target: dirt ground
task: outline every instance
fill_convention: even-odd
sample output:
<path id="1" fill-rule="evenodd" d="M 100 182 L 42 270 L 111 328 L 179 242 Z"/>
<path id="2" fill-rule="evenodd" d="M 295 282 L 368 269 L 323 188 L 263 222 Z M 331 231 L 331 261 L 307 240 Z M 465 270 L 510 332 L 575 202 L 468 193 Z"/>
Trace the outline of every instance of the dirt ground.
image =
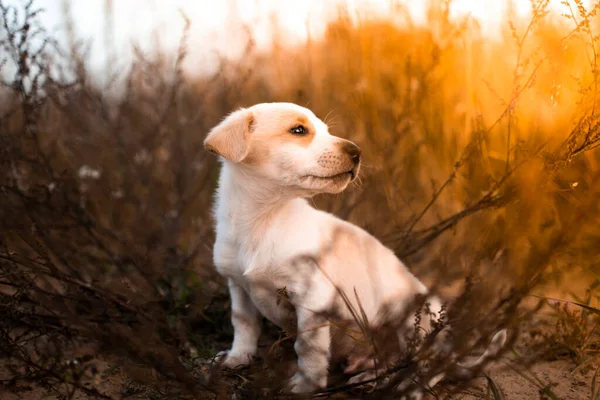
<path id="1" fill-rule="evenodd" d="M 588 369 L 587 373 L 573 372 L 575 365 L 571 362 L 567 360 L 558 360 L 549 362 L 542 362 L 533 366 L 530 373 L 533 372 L 544 384 L 551 383 L 553 392 L 561 399 L 570 400 L 591 399 L 591 382 L 593 377 L 594 371 Z M 540 392 L 539 388 L 522 376 L 512 370 L 504 368 L 500 366 L 497 366 L 490 371 L 491 376 L 504 393 L 506 399 L 536 399 L 540 397 Z M 465 397 L 465 399 L 477 399 L 482 397 Z"/>
<path id="2" fill-rule="evenodd" d="M 542 362 L 534 366 L 532 370 L 543 383 L 553 382 L 552 390 L 560 399 L 571 400 L 591 399 L 591 383 L 594 372 L 590 370 L 586 373 L 577 372 L 571 373 L 575 366 L 567 360 L 558 360 L 550 362 Z M 490 375 L 502 392 L 507 400 L 516 399 L 540 399 L 540 388 L 517 373 L 500 365 L 491 368 Z M 101 371 L 101 375 L 108 372 L 109 376 L 96 379 L 89 379 L 89 387 L 94 387 L 103 393 L 115 399 L 128 398 L 153 398 L 142 393 L 135 395 L 136 386 L 128 383 L 121 372 L 112 374 L 107 371 L 111 368 L 107 363 L 97 362 Z M 37 399 L 59 399 L 59 397 L 47 393 L 41 388 L 28 388 L 19 393 L 0 393 L 0 398 L 4 400 Z M 485 399 L 487 384 L 485 378 L 478 378 L 475 382 L 475 388 L 453 398 L 468 400 Z M 72 398 L 77 399 L 87 399 L 92 397 L 79 392 Z"/>
<path id="3" fill-rule="evenodd" d="M 520 334 L 514 348 L 515 352 L 523 359 L 529 358 L 535 361 L 529 369 L 523 370 L 515 361 L 517 356 L 511 350 L 487 370 L 488 375 L 507 400 L 534 399 L 555 399 L 542 393 L 541 389 L 547 386 L 558 399 L 571 400 L 592 399 L 592 388 L 595 371 L 600 366 L 598 362 L 581 369 L 568 357 L 556 357 L 550 354 L 546 354 L 534 345 L 539 342 L 540 332 L 550 332 L 553 326 L 543 312 L 532 321 L 523 321 Z M 148 372 L 139 368 L 133 363 L 111 357 L 107 359 L 93 358 L 85 363 L 85 376 L 82 381 L 86 389 L 95 389 L 113 399 L 157 399 L 166 398 L 136 382 L 147 382 L 159 378 L 155 376 L 148 376 Z M 19 386 L 10 388 L 0 386 L 0 400 L 35 399 L 54 399 L 58 400 L 62 398 L 34 385 L 19 384 Z M 450 398 L 469 400 L 494 398 L 488 395 L 488 382 L 484 376 L 473 380 L 470 388 Z M 239 371 L 226 378 L 227 383 L 235 387 L 252 378 L 249 372 Z M 83 346 L 72 350 L 77 357 L 96 354 L 93 348 Z M 549 288 L 545 292 L 549 297 L 569 298 L 563 290 Z M 198 363 L 195 373 L 199 375 L 206 375 L 209 370 L 208 361 Z M 0 359 L 0 381 L 5 381 L 12 376 Z M 89 399 L 94 397 L 79 391 L 71 398 L 76 399 Z M 568 286 L 573 290 L 579 286 L 584 287 L 589 281 L 583 280 Z M 271 339 L 267 337 L 261 340 L 263 348 L 268 347 Z M 214 347 L 225 348 L 229 343 L 217 341 Z M 214 394 L 207 394 L 205 398 L 214 398 Z M 294 360 L 290 359 L 288 365 L 294 365 Z"/>
<path id="4" fill-rule="evenodd" d="M 573 362 L 568 359 L 561 359 L 537 362 L 527 371 L 522 374 L 515 369 L 514 356 L 510 353 L 488 369 L 489 375 L 507 400 L 551 398 L 540 394 L 540 387 L 549 386 L 554 394 L 560 399 L 569 400 L 591 399 L 592 383 L 595 367 L 591 367 L 584 370 L 578 370 Z M 161 399 L 160 394 L 149 392 L 141 385 L 133 383 L 130 379 L 142 372 L 136 370 L 136 366 L 131 364 L 116 368 L 116 360 L 111 361 L 95 359 L 88 362 L 90 372 L 93 365 L 97 372 L 94 376 L 88 371 L 83 381 L 86 388 L 93 388 L 114 399 Z M 30 399 L 61 399 L 39 387 L 23 385 L 20 391 L 14 393 L 0 392 L 0 399 L 5 400 Z M 487 380 L 483 377 L 474 379 L 472 387 L 460 394 L 452 396 L 452 398 L 470 400 L 492 398 L 487 396 Z M 527 341 L 520 340 L 517 347 L 519 353 L 526 351 Z M 79 391 L 72 399 L 88 399 L 92 397 Z M 8 371 L 4 370 L 2 374 L 2 379 L 8 378 Z M 146 376 L 138 376 L 145 381 L 153 378 Z M 204 371 L 208 369 L 204 367 L 198 368 Z M 210 394 L 207 398 L 214 397 Z"/>

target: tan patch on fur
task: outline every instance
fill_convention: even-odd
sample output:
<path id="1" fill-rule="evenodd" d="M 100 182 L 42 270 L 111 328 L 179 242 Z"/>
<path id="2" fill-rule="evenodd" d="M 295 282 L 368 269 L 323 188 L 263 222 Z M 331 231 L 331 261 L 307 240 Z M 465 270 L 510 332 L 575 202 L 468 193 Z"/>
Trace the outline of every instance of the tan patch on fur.
<path id="1" fill-rule="evenodd" d="M 271 134 L 254 138 L 250 135 L 250 150 L 248 155 L 244 161 L 247 165 L 258 165 L 263 160 L 267 159 L 272 149 L 276 149 L 280 144 L 292 142 L 298 144 L 303 147 L 309 147 L 316 134 L 316 130 L 313 124 L 306 117 L 295 112 L 282 112 L 272 117 L 274 118 L 266 122 L 256 122 L 256 130 L 267 129 Z M 295 135 L 289 131 L 299 125 L 304 126 L 309 132 L 304 135 Z"/>
<path id="2" fill-rule="evenodd" d="M 230 114 L 219 124 L 211 130 L 204 141 L 204 146 L 206 150 L 235 162 L 240 162 L 248 155 L 248 149 L 249 135 L 254 122 L 254 115 L 246 110 L 242 109 Z"/>
<path id="3" fill-rule="evenodd" d="M 296 123 L 288 128 L 287 131 L 282 134 L 282 137 L 286 137 L 291 136 L 291 140 L 299 144 L 304 147 L 308 147 L 311 143 L 314 138 L 316 133 L 315 128 L 311 122 L 307 118 L 303 116 L 298 116 Z M 294 135 L 289 130 L 299 125 L 304 126 L 308 131 L 308 133 L 304 135 Z"/>
<path id="4" fill-rule="evenodd" d="M 312 123 L 304 116 L 296 113 L 289 112 L 287 113 L 282 113 L 278 118 L 282 123 L 281 128 L 270 138 L 269 143 L 277 144 L 287 142 L 293 142 L 307 148 L 310 145 L 316 134 L 316 130 Z M 296 127 L 300 125 L 304 126 L 308 131 L 308 133 L 304 135 L 296 135 L 290 132 L 291 129 Z"/>

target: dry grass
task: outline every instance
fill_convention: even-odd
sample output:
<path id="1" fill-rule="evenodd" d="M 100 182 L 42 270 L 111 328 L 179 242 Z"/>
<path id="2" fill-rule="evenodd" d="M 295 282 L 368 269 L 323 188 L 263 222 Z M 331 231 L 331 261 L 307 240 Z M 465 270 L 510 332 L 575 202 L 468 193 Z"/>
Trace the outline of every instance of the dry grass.
<path id="1" fill-rule="evenodd" d="M 85 385 L 89 364 L 64 364 L 84 343 L 89 358 L 109 358 L 125 370 L 131 380 L 117 397 L 134 394 L 157 398 L 184 396 L 219 397 L 236 391 L 243 396 L 275 396 L 285 370 L 273 367 L 289 356 L 288 339 L 250 372 L 208 371 L 188 351 L 194 346 L 197 358 L 208 359 L 231 340 L 224 287 L 211 265 L 212 223 L 209 207 L 217 173 L 215 160 L 200 147 L 206 131 L 236 106 L 272 101 L 289 101 L 308 106 L 330 124 L 331 133 L 354 140 L 362 147 L 366 164 L 359 184 L 337 197 L 317 197 L 316 204 L 365 227 L 397 252 L 416 274 L 440 289 L 453 288 L 448 314 L 456 327 L 451 341 L 454 358 L 485 342 L 500 327 L 509 327 L 515 337 L 520 323 L 538 308 L 524 304 L 530 294 L 552 281 L 560 282 L 577 273 L 595 278 L 600 273 L 599 160 L 600 130 L 597 55 L 598 5 L 587 11 L 579 1 L 568 1 L 568 15 L 558 20 L 547 15 L 547 1 L 535 1 L 532 21 L 511 21 L 498 42 L 482 37 L 473 22 L 449 20 L 446 2 L 432 5 L 427 28 L 403 28 L 378 19 L 353 24 L 343 13 L 329 27 L 324 37 L 290 49 L 276 44 L 267 54 L 257 51 L 250 42 L 241 61 L 222 60 L 219 73 L 190 82 L 180 69 L 187 50 L 185 36 L 175 58 L 159 53 L 151 57 L 138 53 L 121 91 L 97 87 L 87 70 L 81 46 L 62 50 L 38 24 L 35 3 L 14 9 L 0 2 L 0 41 L 3 88 L 0 94 L 0 350 L 3 360 L 0 385 L 13 393 L 35 384 L 69 399 L 79 393 L 104 399 L 114 396 Z M 584 362 L 594 349 L 596 315 L 562 315 L 564 334 L 550 341 Z M 447 358 L 432 360 L 427 346 L 416 357 L 390 369 L 391 380 L 453 370 Z M 360 388 L 334 385 L 318 397 L 353 393 Z M 470 381 L 457 378 L 460 384 L 441 387 L 440 395 L 461 391 Z M 585 330 L 573 331 L 572 322 L 586 317 Z M 381 398 L 387 387 L 361 394 Z M 430 369 L 421 370 L 415 360 L 430 360 Z M 490 380 L 490 395 L 499 396 Z M 597 298 L 594 284 L 589 299 Z"/>

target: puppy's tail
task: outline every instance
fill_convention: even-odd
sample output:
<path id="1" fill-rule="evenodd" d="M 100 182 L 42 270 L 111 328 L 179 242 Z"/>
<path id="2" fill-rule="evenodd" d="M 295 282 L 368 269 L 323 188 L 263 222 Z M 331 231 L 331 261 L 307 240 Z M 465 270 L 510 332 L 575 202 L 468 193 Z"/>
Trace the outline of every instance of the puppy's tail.
<path id="1" fill-rule="evenodd" d="M 502 329 L 495 334 L 484 353 L 478 358 L 476 360 L 465 363 L 457 363 L 457 366 L 451 374 L 455 377 L 466 378 L 471 377 L 473 371 L 481 366 L 489 359 L 498 355 L 506 343 L 508 334 L 506 329 Z M 427 385 L 430 389 L 446 377 L 446 373 L 440 373 L 432 378 L 427 383 Z M 416 395 L 415 399 L 420 399 L 419 395 L 415 393 Z"/>
<path id="2" fill-rule="evenodd" d="M 490 344 L 482 355 L 478 358 L 476 360 L 464 363 L 457 363 L 458 368 L 456 372 L 460 375 L 464 375 L 465 374 L 470 375 L 471 371 L 478 368 L 482 365 L 489 359 L 497 356 L 504 346 L 507 340 L 508 333 L 506 329 L 502 329 L 495 334 Z"/>
<path id="3" fill-rule="evenodd" d="M 462 367 L 471 369 L 476 368 L 485 362 L 486 360 L 495 356 L 501 351 L 505 344 L 507 339 L 507 329 L 502 329 L 495 334 L 490 344 L 483 354 L 476 360 L 466 364 L 458 364 Z"/>

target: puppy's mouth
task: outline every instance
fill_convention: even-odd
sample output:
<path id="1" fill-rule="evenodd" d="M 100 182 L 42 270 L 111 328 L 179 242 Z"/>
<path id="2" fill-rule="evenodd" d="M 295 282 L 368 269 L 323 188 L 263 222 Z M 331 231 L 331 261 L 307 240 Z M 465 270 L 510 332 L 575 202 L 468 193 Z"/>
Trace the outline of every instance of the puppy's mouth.
<path id="1" fill-rule="evenodd" d="M 356 168 L 352 168 L 352 169 L 344 172 L 332 175 L 327 176 L 311 175 L 306 175 L 306 178 L 310 178 L 322 180 L 336 181 L 341 180 L 348 178 L 350 178 L 350 180 L 354 180 L 356 176 L 356 172 L 357 172 Z"/>

